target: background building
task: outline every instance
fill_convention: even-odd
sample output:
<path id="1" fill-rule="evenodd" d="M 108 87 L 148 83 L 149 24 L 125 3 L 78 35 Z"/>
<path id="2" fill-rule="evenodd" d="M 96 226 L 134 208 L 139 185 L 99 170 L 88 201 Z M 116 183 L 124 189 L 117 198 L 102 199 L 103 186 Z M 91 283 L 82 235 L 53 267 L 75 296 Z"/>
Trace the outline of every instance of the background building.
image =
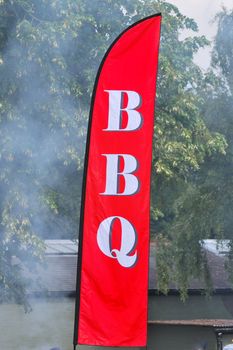
<path id="1" fill-rule="evenodd" d="M 218 250 L 214 240 L 205 241 L 205 250 L 206 248 L 214 286 L 213 297 L 206 297 L 203 293 L 203 289 L 199 280 L 193 280 L 189 288 L 189 297 L 184 304 L 180 299 L 176 286 L 171 284 L 168 296 L 158 294 L 156 283 L 155 244 L 151 243 L 150 266 L 148 341 L 148 349 L 153 350 L 221 350 L 227 350 L 232 349 L 227 344 L 233 344 L 233 291 L 232 286 L 228 281 L 224 266 L 226 249 L 223 244 Z M 76 265 L 77 259 L 77 246 L 74 242 L 67 240 L 47 240 L 46 260 L 43 267 L 39 267 L 37 276 L 30 276 L 30 272 L 25 270 L 25 276 L 34 278 L 29 291 L 32 309 L 31 313 L 24 313 L 23 307 L 13 304 L 0 304 L 0 315 L 1 345 L 3 350 L 27 350 L 31 349 L 40 350 L 48 350 L 55 346 L 59 347 L 63 350 L 72 350 L 73 325 L 74 313 Z M 86 348 L 80 345 L 80 349 Z"/>

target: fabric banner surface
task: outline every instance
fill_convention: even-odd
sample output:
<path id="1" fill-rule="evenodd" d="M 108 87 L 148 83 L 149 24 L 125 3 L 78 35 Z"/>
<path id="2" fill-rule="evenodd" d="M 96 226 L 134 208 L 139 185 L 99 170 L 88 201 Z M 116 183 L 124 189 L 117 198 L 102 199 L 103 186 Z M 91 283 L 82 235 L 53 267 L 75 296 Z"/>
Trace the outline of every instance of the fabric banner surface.
<path id="1" fill-rule="evenodd" d="M 92 99 L 86 153 L 80 227 L 76 309 L 74 339 L 74 345 L 79 344 L 109 346 L 145 346 L 147 339 L 148 283 L 150 196 L 150 185 L 156 80 L 158 60 L 161 15 L 157 14 L 146 18 L 136 23 L 124 31 L 111 46 L 105 56 L 98 71 Z"/>

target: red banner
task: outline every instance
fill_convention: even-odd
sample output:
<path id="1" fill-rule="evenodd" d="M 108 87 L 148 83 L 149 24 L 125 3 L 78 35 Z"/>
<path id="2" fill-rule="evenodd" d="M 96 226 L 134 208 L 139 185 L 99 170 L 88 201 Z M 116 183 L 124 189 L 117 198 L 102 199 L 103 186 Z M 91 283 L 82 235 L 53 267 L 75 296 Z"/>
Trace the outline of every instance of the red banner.
<path id="1" fill-rule="evenodd" d="M 74 345 L 79 344 L 109 346 L 145 346 L 147 337 L 148 281 L 149 241 L 150 183 L 155 95 L 159 45 L 161 14 L 159 14 L 139 21 L 122 33 L 112 45 L 104 57 L 97 76 L 93 95 L 88 135 L 81 216 L 78 271 L 75 332 Z"/>

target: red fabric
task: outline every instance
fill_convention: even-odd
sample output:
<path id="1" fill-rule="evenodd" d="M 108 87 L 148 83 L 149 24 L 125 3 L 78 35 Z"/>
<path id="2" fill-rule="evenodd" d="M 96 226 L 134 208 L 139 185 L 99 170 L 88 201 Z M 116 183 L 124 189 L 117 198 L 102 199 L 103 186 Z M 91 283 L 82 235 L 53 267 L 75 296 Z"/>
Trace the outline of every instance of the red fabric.
<path id="1" fill-rule="evenodd" d="M 150 182 L 152 151 L 152 140 L 154 120 L 154 109 L 161 15 L 145 19 L 124 32 L 111 48 L 103 64 L 99 77 L 94 102 L 91 129 L 89 155 L 87 171 L 83 231 L 82 262 L 80 294 L 80 307 L 78 319 L 78 344 L 109 346 L 145 346 L 147 339 L 148 283 L 150 190 Z M 137 234 L 137 240 L 134 248 L 129 255 L 137 254 L 137 261 L 132 267 L 123 267 L 112 252 L 112 258 L 103 253 L 97 243 L 97 232 L 101 222 L 112 216 L 122 217 L 132 224 Z M 141 95 L 142 101 L 141 106 L 135 108 L 141 115 L 143 121 L 141 127 L 136 130 L 126 131 L 122 130 L 116 131 L 106 130 L 108 126 L 109 100 L 109 94 L 106 90 L 120 90 L 135 91 Z M 105 195 L 107 158 L 106 154 L 124 154 L 131 155 L 136 158 L 139 166 L 133 173 L 137 178 L 140 184 L 138 191 L 132 195 L 121 195 L 125 187 L 125 176 L 118 176 L 120 184 L 118 195 Z M 115 220 L 111 237 L 111 249 L 121 249 L 121 224 L 119 220 Z M 127 127 L 127 112 L 122 112 L 122 129 Z M 119 173 L 124 167 L 124 159 L 119 156 Z M 122 107 L 127 106 L 128 97 L 125 92 Z"/>

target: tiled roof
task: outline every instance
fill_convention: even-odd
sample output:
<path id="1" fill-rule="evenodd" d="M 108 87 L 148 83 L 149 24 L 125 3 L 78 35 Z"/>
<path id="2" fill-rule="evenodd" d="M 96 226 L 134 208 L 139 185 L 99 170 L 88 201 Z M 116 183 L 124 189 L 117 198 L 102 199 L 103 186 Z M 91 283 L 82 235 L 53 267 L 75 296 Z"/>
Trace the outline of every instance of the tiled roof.
<path id="1" fill-rule="evenodd" d="M 66 240 L 55 240 L 53 241 L 46 241 L 47 248 L 45 261 L 43 265 L 38 267 L 36 277 L 28 272 L 25 273 L 31 276 L 34 281 L 30 288 L 30 292 L 38 292 L 42 291 L 74 294 L 76 286 L 77 253 L 77 242 L 74 242 Z M 214 289 L 219 291 L 230 290 L 232 289 L 232 284 L 228 281 L 228 277 L 224 267 L 225 259 L 223 255 L 216 254 L 211 251 L 207 250 L 207 256 L 212 277 Z M 157 290 L 156 275 L 155 250 L 155 245 L 151 244 L 150 255 L 149 290 Z M 191 282 L 189 287 L 190 291 L 195 290 L 200 290 L 204 288 L 203 283 L 197 279 Z M 170 290 L 177 291 L 177 287 L 174 283 L 170 283 Z"/>
<path id="2" fill-rule="evenodd" d="M 171 325 L 190 326 L 194 326 L 213 327 L 218 328 L 222 327 L 227 328 L 233 328 L 233 320 L 225 319 L 193 319 L 191 320 L 152 320 L 148 321 L 149 324 L 164 325 Z"/>
<path id="3" fill-rule="evenodd" d="M 78 250 L 78 243 L 77 241 L 65 240 L 47 240 L 45 241 L 46 245 L 46 253 L 47 255 L 56 254 L 64 255 L 69 254 L 77 254 Z"/>
<path id="4" fill-rule="evenodd" d="M 206 252 L 208 264 L 210 271 L 213 284 L 213 289 L 218 291 L 225 290 L 230 290 L 233 288 L 233 284 L 229 281 L 227 273 L 225 269 L 225 263 L 226 259 L 224 254 L 219 254 L 215 253 L 212 249 L 210 251 L 206 246 Z M 152 243 L 151 247 L 150 266 L 150 272 L 149 276 L 150 276 L 149 288 L 157 290 L 157 282 L 156 284 L 157 276 L 156 272 L 155 253 L 155 247 Z M 204 283 L 199 279 L 192 279 L 189 285 L 189 290 L 199 290 L 204 289 Z M 177 286 L 175 283 L 171 282 L 169 286 L 170 290 L 177 291 Z"/>

